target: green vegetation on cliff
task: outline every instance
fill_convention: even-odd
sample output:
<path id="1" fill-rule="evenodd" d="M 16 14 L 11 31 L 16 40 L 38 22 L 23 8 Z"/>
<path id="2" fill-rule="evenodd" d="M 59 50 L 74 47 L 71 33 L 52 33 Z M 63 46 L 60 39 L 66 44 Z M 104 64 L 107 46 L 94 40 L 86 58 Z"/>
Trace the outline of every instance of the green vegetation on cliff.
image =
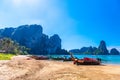
<path id="1" fill-rule="evenodd" d="M 29 49 L 23 46 L 20 46 L 17 42 L 10 40 L 12 39 L 6 38 L 1 38 L 0 41 L 0 52 L 6 54 L 10 53 L 13 54 L 29 54 L 27 52 Z"/>

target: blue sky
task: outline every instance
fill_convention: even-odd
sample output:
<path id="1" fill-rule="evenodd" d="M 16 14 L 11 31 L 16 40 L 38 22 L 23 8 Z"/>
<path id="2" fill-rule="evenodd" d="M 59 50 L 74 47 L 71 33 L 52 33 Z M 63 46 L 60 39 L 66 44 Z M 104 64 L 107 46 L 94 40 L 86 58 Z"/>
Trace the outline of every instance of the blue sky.
<path id="1" fill-rule="evenodd" d="M 120 30 L 120 1 L 118 0 L 0 0 L 0 28 L 9 27 L 16 27 L 20 25 L 29 24 L 39 24 L 43 26 L 44 32 L 44 33 L 49 35 L 50 36 L 54 34 L 55 33 L 59 34 L 62 40 L 62 47 L 69 50 L 69 49 L 80 48 L 84 46 L 96 46 L 96 48 L 99 44 L 100 40 L 105 40 L 109 49 L 113 47 L 120 49 L 120 36 L 119 38 Z"/>

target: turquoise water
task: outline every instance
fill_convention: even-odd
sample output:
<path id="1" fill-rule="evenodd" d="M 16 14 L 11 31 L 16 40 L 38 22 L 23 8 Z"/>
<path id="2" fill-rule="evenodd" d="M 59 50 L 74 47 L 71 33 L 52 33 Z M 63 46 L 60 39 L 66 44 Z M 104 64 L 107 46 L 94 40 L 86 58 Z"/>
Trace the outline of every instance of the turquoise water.
<path id="1" fill-rule="evenodd" d="M 80 58 L 80 59 L 85 57 L 94 58 L 101 58 L 102 59 L 102 63 L 105 64 L 111 64 L 120 65 L 120 55 L 74 55 L 74 57 Z M 53 55 L 56 56 L 61 57 L 59 56 L 64 57 L 64 55 L 63 55 Z M 68 57 L 70 57 L 70 55 L 65 55 Z"/>
<path id="2" fill-rule="evenodd" d="M 105 64 L 116 64 L 120 65 L 120 55 L 75 55 L 76 57 L 81 58 L 87 57 L 94 58 L 101 58 L 102 59 L 102 63 Z"/>

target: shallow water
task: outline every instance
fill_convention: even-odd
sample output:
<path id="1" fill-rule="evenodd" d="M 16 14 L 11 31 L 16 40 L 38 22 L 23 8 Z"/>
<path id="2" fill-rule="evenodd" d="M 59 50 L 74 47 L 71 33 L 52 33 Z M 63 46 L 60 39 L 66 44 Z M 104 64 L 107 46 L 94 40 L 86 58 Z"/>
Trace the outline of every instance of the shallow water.
<path id="1" fill-rule="evenodd" d="M 102 59 L 102 63 L 105 64 L 109 64 L 120 65 L 120 55 L 74 55 L 74 57 L 80 58 L 80 59 L 85 57 L 94 58 L 101 58 Z M 67 57 L 70 57 L 70 55 L 50 55 L 52 56 L 61 57 L 65 57 L 63 56 Z"/>

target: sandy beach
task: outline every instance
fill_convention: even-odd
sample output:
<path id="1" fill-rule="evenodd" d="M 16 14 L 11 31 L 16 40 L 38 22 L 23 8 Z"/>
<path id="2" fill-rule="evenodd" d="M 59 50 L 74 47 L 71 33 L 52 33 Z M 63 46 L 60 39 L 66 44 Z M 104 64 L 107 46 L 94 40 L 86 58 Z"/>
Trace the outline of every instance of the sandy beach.
<path id="1" fill-rule="evenodd" d="M 22 59 L 18 59 L 16 60 L 0 61 L 0 80 L 119 80 L 120 76 L 120 65 L 97 65 L 99 66 L 91 65 L 78 65 L 80 66 L 75 65 L 74 66 L 72 62 L 50 61 L 48 60 L 28 60 Z"/>

